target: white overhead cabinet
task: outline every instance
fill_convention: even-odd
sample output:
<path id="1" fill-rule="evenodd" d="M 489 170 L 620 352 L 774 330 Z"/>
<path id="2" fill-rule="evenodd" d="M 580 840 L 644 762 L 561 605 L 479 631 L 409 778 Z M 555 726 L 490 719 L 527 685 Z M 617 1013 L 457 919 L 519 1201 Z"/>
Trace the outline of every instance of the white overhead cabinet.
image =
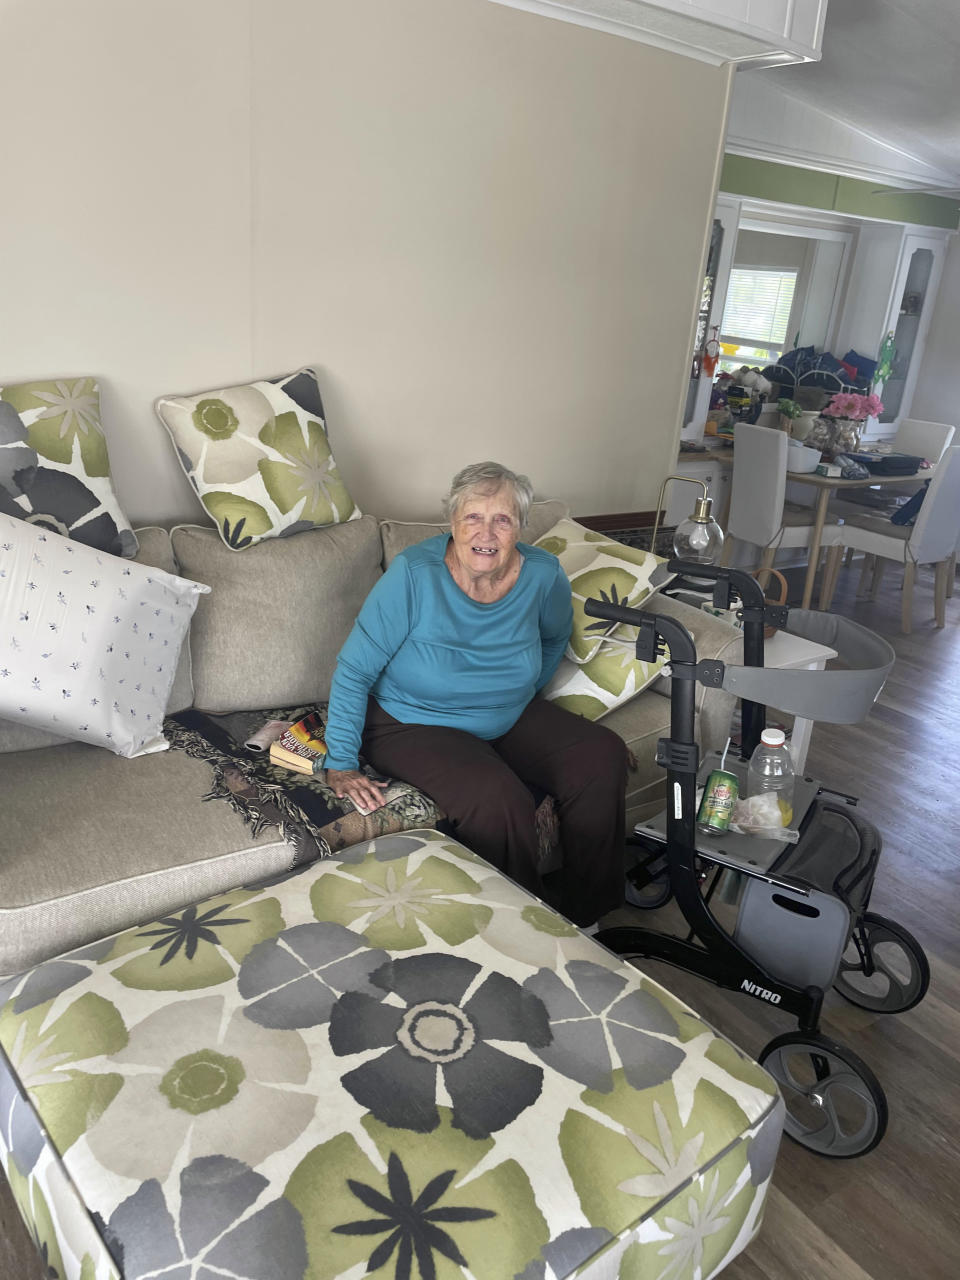
<path id="1" fill-rule="evenodd" d="M 729 63 L 759 66 L 783 65 L 819 60 L 824 21 L 829 0 L 494 0 L 502 4 L 619 35 L 719 65 Z"/>

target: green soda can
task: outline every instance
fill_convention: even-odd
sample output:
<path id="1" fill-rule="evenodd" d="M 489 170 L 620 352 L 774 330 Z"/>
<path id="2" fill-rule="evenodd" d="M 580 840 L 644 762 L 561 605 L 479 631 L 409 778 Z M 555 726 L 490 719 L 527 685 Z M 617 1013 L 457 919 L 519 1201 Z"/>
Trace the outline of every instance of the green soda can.
<path id="1" fill-rule="evenodd" d="M 733 807 L 739 792 L 739 783 L 736 775 L 722 770 L 713 770 L 707 779 L 697 816 L 697 826 L 703 832 L 713 836 L 724 835 L 729 829 Z"/>

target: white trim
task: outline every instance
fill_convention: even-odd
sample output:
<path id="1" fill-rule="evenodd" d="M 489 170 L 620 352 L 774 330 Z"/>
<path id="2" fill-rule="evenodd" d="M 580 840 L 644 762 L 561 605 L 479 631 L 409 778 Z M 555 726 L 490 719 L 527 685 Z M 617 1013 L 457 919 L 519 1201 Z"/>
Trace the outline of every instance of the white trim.
<path id="1" fill-rule="evenodd" d="M 741 216 L 739 229 L 786 235 L 796 237 L 849 242 L 853 234 L 853 229 L 821 227 L 812 222 L 790 222 L 771 219 L 767 220 L 760 217 Z"/>
<path id="2" fill-rule="evenodd" d="M 945 241 L 958 234 L 958 230 L 908 222 L 897 218 L 838 212 L 830 210 L 822 210 L 815 207 L 761 200 L 756 197 L 747 197 L 721 189 L 719 194 L 728 199 L 741 199 L 743 208 L 753 213 L 769 208 L 772 213 L 784 213 L 795 217 L 799 214 L 801 223 L 809 217 L 811 230 L 829 219 L 843 220 L 854 228 L 869 223 L 891 226 L 900 226 L 918 234 L 940 237 Z M 820 224 L 813 219 L 823 219 Z"/>
<path id="3" fill-rule="evenodd" d="M 492 2 L 513 8 L 650 45 L 672 53 L 694 58 L 714 66 L 722 65 L 729 60 L 708 51 L 644 31 L 636 27 L 591 13 L 559 7 L 550 0 L 492 0 Z"/>
<path id="4" fill-rule="evenodd" d="M 898 187 L 908 194 L 912 191 L 919 193 L 953 195 L 960 190 L 956 176 L 925 166 L 928 177 L 918 173 L 910 174 L 872 162 L 861 164 L 816 152 L 796 149 L 785 151 L 782 147 L 745 139 L 732 134 L 725 139 L 725 151 L 750 158 L 818 171 L 875 183 L 886 181 L 892 186 Z M 912 159 L 918 165 L 924 162 L 901 151 L 905 159 Z M 877 142 L 860 130 L 862 138 Z M 886 150 L 895 150 L 887 145 Z"/>
<path id="5" fill-rule="evenodd" d="M 820 50 L 787 37 L 784 33 L 747 24 L 718 12 L 712 22 L 702 10 L 691 12 L 691 4 L 668 4 L 661 0 L 639 0 L 635 20 L 626 21 L 596 11 L 593 0 L 581 0 L 578 6 L 555 0 L 491 0 L 498 4 L 639 42 L 716 66 L 731 63 L 748 67 L 765 67 L 796 64 L 820 60 Z M 685 27 L 692 40 L 673 38 L 642 24 L 650 9 L 658 10 L 675 19 L 675 25 Z M 735 55 L 719 54 L 710 47 L 711 32 L 726 31 L 740 37 L 752 46 Z M 822 36 L 824 6 L 822 6 L 817 26 L 818 33 Z M 693 42 L 698 35 L 703 43 Z M 791 0 L 791 12 L 796 0 Z M 602 0 L 595 1 L 603 8 Z"/>

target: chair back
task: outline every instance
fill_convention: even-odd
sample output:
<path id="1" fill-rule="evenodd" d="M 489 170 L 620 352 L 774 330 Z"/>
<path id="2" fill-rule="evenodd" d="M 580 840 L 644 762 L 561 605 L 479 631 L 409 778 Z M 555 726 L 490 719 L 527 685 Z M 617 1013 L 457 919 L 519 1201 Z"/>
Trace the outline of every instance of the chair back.
<path id="1" fill-rule="evenodd" d="M 787 434 L 775 428 L 738 423 L 734 426 L 734 460 L 728 526 L 728 533 L 733 537 L 765 547 L 773 540 L 782 527 L 786 479 L 788 440 Z"/>
<path id="2" fill-rule="evenodd" d="M 893 444 L 895 450 L 901 453 L 927 459 L 933 463 L 938 463 L 946 448 L 951 445 L 955 430 L 954 425 L 913 419 L 903 419 L 898 427 Z"/>
<path id="3" fill-rule="evenodd" d="M 944 453 L 933 476 L 911 534 L 908 545 L 911 556 L 918 563 L 936 563 L 952 555 L 960 537 L 960 446 L 951 446 Z"/>

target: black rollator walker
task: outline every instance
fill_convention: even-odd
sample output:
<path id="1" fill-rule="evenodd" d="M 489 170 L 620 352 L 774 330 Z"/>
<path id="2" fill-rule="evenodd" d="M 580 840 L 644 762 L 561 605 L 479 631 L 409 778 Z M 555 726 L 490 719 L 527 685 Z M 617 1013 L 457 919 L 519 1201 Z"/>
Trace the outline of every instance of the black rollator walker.
<path id="1" fill-rule="evenodd" d="M 658 907 L 672 894 L 690 929 L 685 939 L 637 926 L 603 929 L 597 939 L 623 957 L 659 959 L 796 1016 L 800 1030 L 775 1037 L 758 1057 L 777 1081 L 786 1105 L 786 1133 L 811 1151 L 837 1159 L 866 1154 L 882 1139 L 887 1123 L 887 1101 L 875 1074 L 857 1055 L 818 1032 L 823 1000 L 831 986 L 854 1005 L 879 1013 L 903 1012 L 921 1001 L 929 983 L 929 967 L 922 948 L 905 928 L 867 909 L 882 845 L 878 831 L 858 813 L 856 798 L 828 790 L 811 777 L 796 777 L 794 803 L 797 843 L 745 834 L 705 835 L 696 827 L 697 787 L 720 762 L 713 752 L 702 761 L 694 736 L 696 683 L 731 691 L 741 699 L 741 757 L 723 766 L 745 782 L 747 764 L 763 729 L 767 704 L 813 719 L 841 724 L 862 721 L 880 691 L 895 657 L 888 642 L 855 622 L 833 615 L 766 604 L 758 581 L 740 570 L 670 561 L 670 571 L 713 583 L 713 605 L 724 610 L 739 596 L 744 636 L 744 666 L 729 666 L 718 660 L 699 661 L 691 634 L 676 619 L 594 600 L 585 602 L 588 615 L 637 627 L 636 658 L 650 663 L 668 647 L 671 679 L 671 735 L 658 743 L 657 761 L 668 771 L 666 812 L 639 826 L 632 841 L 640 860 L 631 874 L 641 896 L 632 901 Z M 763 668 L 763 626 L 773 626 L 835 648 L 844 669 L 824 671 L 770 670 Z M 728 933 L 711 910 L 711 899 L 725 870 L 740 876 L 736 928 Z"/>

